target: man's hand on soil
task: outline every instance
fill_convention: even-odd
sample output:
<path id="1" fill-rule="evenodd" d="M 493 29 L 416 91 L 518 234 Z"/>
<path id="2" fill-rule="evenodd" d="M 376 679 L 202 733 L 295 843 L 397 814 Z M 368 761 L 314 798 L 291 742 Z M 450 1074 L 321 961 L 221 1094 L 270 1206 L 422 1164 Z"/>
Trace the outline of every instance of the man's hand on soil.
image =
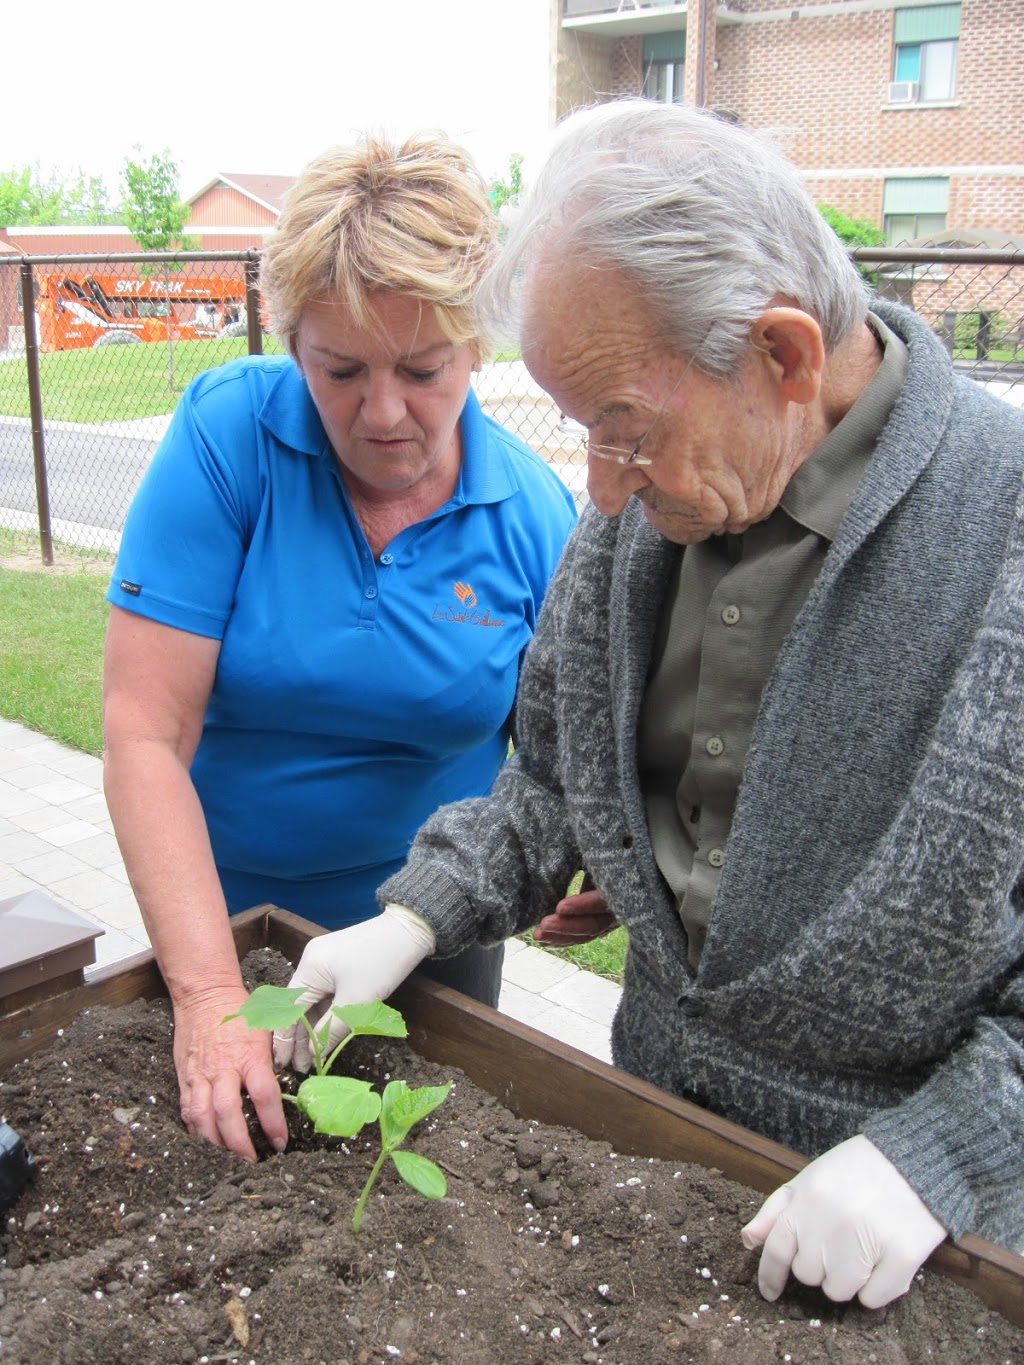
<path id="1" fill-rule="evenodd" d="M 267 1035 L 250 1031 L 240 1019 L 222 1025 L 224 1015 L 237 1011 L 249 996 L 242 987 L 205 995 L 186 1004 L 175 1004 L 174 1056 L 180 1088 L 181 1116 L 189 1132 L 228 1149 L 250 1162 L 258 1160 L 242 1109 L 241 1091 L 247 1091 L 267 1140 L 278 1151 L 287 1145 L 288 1131 Z"/>
<path id="2" fill-rule="evenodd" d="M 741 1237 L 748 1250 L 763 1246 L 758 1275 L 760 1293 L 771 1302 L 780 1297 L 790 1271 L 801 1283 L 820 1287 L 829 1298 L 839 1303 L 857 1296 L 866 1308 L 879 1308 L 906 1292 L 919 1268 L 947 1233 L 902 1175 L 864 1135 L 856 1135 L 820 1156 L 767 1199 L 755 1217 L 742 1229 Z"/>

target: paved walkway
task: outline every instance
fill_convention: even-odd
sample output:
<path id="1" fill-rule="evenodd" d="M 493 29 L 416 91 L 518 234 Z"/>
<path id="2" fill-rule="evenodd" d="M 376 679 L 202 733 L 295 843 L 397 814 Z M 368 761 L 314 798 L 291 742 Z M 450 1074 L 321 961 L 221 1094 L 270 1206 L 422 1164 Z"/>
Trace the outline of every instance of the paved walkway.
<path id="1" fill-rule="evenodd" d="M 97 967 L 115 963 L 150 946 L 121 858 L 103 796 L 101 760 L 65 747 L 14 722 L 0 719 L 0 900 L 28 891 L 42 890 L 96 923 L 105 932 L 96 942 Z M 507 945 L 500 1011 L 602 1060 L 610 1061 L 609 1029 L 620 991 L 611 983 L 518 940 Z"/>

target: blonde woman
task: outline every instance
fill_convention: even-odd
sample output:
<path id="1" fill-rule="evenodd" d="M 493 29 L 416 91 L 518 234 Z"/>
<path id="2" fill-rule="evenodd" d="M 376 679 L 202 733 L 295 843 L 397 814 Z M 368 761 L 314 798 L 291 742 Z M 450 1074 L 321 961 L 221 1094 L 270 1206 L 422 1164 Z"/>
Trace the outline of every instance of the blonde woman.
<path id="1" fill-rule="evenodd" d="M 261 286 L 271 323 L 288 356 L 245 358 L 199 377 L 183 397 L 131 509 L 111 587 L 105 674 L 106 794 L 126 865 L 173 1003 L 182 1117 L 191 1131 L 255 1160 L 239 1101 L 246 1089 L 272 1146 L 284 1146 L 286 1130 L 267 1037 L 219 1022 L 245 999 L 227 915 L 267 901 L 334 929 L 374 917 L 376 887 L 402 864 L 413 834 L 438 805 L 488 792 L 507 750 L 520 658 L 533 632 L 543 595 L 575 516 L 571 496 L 539 457 L 483 414 L 469 385 L 487 350 L 474 305 L 476 287 L 495 250 L 495 220 L 479 175 L 463 150 L 439 136 L 418 136 L 399 146 L 377 139 L 324 154 L 304 171 L 290 193 L 262 264 Z M 476 949 L 438 966 L 444 980 L 493 1005 L 500 985 L 501 949 Z"/>

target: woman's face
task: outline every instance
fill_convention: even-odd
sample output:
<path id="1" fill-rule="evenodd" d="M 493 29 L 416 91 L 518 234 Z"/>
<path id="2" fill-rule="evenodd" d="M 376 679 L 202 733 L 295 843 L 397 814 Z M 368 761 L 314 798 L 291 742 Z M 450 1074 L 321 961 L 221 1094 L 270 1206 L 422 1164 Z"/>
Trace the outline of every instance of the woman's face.
<path id="1" fill-rule="evenodd" d="M 475 363 L 469 343 L 454 344 L 442 333 L 431 307 L 405 295 L 381 293 L 369 302 L 384 338 L 356 324 L 342 305 L 330 299 L 306 305 L 296 333 L 295 355 L 336 456 L 351 487 L 369 497 L 401 495 L 427 479 L 442 481 L 455 476 L 461 457 L 458 423 Z"/>

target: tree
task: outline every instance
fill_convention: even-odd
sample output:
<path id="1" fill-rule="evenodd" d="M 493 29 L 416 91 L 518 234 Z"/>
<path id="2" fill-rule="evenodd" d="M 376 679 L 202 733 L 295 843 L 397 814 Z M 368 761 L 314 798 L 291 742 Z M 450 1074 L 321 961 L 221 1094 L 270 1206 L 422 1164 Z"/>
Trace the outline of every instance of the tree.
<path id="1" fill-rule="evenodd" d="M 518 203 L 523 189 L 522 176 L 523 155 L 514 152 L 510 157 L 509 164 L 508 181 L 497 179 L 492 182 L 489 189 L 489 197 L 496 213 L 500 214 L 500 210 L 507 204 L 514 205 Z"/>
<path id="2" fill-rule="evenodd" d="M 0 173 L 0 226 L 25 225 L 43 226 L 103 224 L 116 223 L 119 215 L 116 207 L 111 207 L 109 191 L 100 177 L 86 176 L 80 167 L 68 172 L 53 170 L 45 172 L 38 162 L 34 167 L 25 166 Z"/>
<path id="3" fill-rule="evenodd" d="M 885 233 L 869 220 L 851 218 L 833 205 L 818 203 L 817 207 L 820 214 L 848 249 L 852 249 L 859 246 L 882 246 L 886 244 Z M 858 269 L 864 278 L 874 283 L 877 274 L 859 264 Z"/>
<path id="4" fill-rule="evenodd" d="M 143 251 L 163 252 L 193 249 L 195 244 L 183 231 L 191 208 L 181 200 L 178 184 L 179 168 L 168 150 L 143 157 L 137 145 L 138 160 L 126 158 L 123 169 L 125 191 L 124 208 L 125 223 L 132 237 Z M 174 266 L 166 262 L 160 266 L 165 289 L 168 366 L 168 391 L 173 393 L 174 385 L 169 275 Z M 152 273 L 151 267 L 143 267 L 145 277 Z"/>
<path id="5" fill-rule="evenodd" d="M 499 221 L 499 240 L 504 240 L 508 231 L 508 222 L 507 209 L 514 209 L 519 202 L 523 189 L 522 173 L 523 155 L 514 152 L 509 159 L 508 179 L 494 179 L 489 186 L 489 198 Z"/>

